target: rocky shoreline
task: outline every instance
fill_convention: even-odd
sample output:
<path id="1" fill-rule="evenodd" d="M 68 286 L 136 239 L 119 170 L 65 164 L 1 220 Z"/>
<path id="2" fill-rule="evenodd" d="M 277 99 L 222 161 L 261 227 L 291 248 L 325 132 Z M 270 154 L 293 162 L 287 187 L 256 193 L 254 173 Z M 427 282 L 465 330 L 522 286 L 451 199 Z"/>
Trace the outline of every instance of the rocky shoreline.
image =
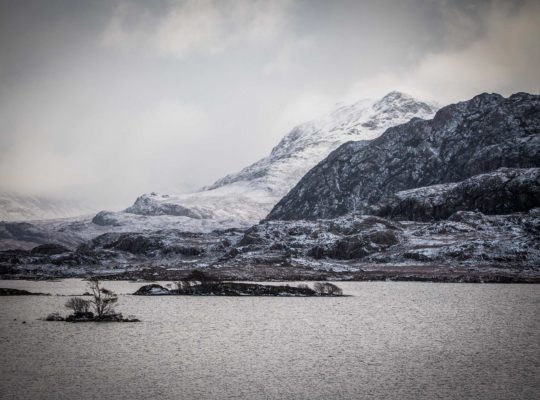
<path id="1" fill-rule="evenodd" d="M 436 265 L 416 264 L 407 266 L 397 265 L 370 265 L 357 269 L 344 268 L 340 271 L 330 270 L 316 270 L 294 266 L 265 264 L 246 267 L 238 267 L 230 266 L 218 268 L 209 267 L 206 271 L 217 279 L 228 281 L 277 282 L 306 281 L 411 281 L 441 283 L 513 283 L 540 284 L 540 274 L 537 268 L 526 268 L 510 265 L 506 267 L 485 265 L 477 267 L 472 266 Z M 193 270 L 187 269 L 172 269 L 156 267 L 147 267 L 114 273 L 91 275 L 87 273 L 77 274 L 9 274 L 0 276 L 0 280 L 24 280 L 47 281 L 53 279 L 84 279 L 97 275 L 101 281 L 139 281 L 143 282 L 164 281 L 177 281 L 185 278 Z M 28 293 L 28 295 L 44 295 L 40 293 Z M 0 293 L 0 295 L 18 295 L 16 294 Z"/>

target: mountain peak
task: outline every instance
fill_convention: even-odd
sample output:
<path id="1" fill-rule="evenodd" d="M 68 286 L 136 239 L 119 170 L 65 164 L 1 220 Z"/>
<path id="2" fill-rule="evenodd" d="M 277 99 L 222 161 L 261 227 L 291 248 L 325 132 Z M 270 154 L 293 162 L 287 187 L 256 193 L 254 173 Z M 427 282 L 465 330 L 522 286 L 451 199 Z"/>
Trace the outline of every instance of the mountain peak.
<path id="1" fill-rule="evenodd" d="M 417 116 L 417 114 L 429 115 L 437 111 L 438 105 L 431 103 L 423 102 L 405 93 L 397 91 L 391 91 L 382 98 L 374 103 L 373 108 L 378 112 L 384 114 L 392 114 L 394 117 L 400 114 L 413 116 Z"/>
<path id="2" fill-rule="evenodd" d="M 332 151 L 345 142 L 370 140 L 376 138 L 389 127 L 407 122 L 413 117 L 430 118 L 435 114 L 437 107 L 417 100 L 406 94 L 397 91 L 393 91 L 377 101 L 366 99 L 357 101 L 351 104 L 341 104 L 327 114 L 315 119 L 294 127 L 272 150 L 269 156 L 235 174 L 228 175 L 204 189 L 210 190 L 241 181 L 269 188 L 280 196 L 285 194 L 306 172 Z"/>
<path id="3" fill-rule="evenodd" d="M 377 102 L 368 99 L 345 105 L 341 105 L 321 117 L 296 126 L 277 144 L 268 156 L 234 174 L 228 175 L 195 193 L 171 196 L 169 199 L 162 196 L 144 196 L 138 199 L 134 205 L 126 210 L 129 213 L 164 217 L 171 216 L 183 219 L 183 225 L 189 221 L 191 229 L 207 228 L 213 224 L 233 223 L 244 226 L 262 219 L 281 198 L 294 187 L 307 172 L 334 150 L 346 142 L 354 142 L 357 149 L 366 144 L 368 140 L 378 137 L 389 127 L 404 123 L 414 117 L 431 118 L 437 109 L 399 92 L 392 92 Z"/>
<path id="4" fill-rule="evenodd" d="M 403 99 L 405 98 L 409 99 L 413 98 L 409 95 L 399 91 L 392 91 L 388 93 L 381 99 L 381 101 L 390 102 Z"/>

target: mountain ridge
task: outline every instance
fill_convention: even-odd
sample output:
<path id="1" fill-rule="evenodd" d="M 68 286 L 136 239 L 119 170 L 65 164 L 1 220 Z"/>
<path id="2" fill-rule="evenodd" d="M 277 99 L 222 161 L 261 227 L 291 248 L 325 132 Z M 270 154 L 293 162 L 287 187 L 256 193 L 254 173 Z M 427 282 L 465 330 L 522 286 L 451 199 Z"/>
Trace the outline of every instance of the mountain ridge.
<path id="1" fill-rule="evenodd" d="M 163 195 L 153 194 L 140 196 L 134 204 L 126 209 L 125 212 L 143 215 L 177 215 L 194 217 L 190 229 L 197 229 L 197 220 L 214 219 L 221 224 L 229 226 L 236 220 L 239 226 L 247 227 L 265 217 L 274 205 L 303 177 L 305 173 L 341 144 L 352 140 L 356 143 L 364 143 L 377 137 L 387 128 L 396 124 L 403 123 L 415 117 L 427 118 L 433 115 L 437 109 L 435 105 L 423 102 L 403 93 L 394 91 L 378 100 L 361 100 L 350 105 L 343 105 L 321 117 L 294 127 L 272 150 L 269 155 L 237 172 L 225 176 L 198 192 L 182 195 Z"/>
<path id="2" fill-rule="evenodd" d="M 385 133 L 365 146 L 358 146 L 353 143 L 343 144 L 304 176 L 300 181 L 271 211 L 266 219 L 304 219 L 331 218 L 351 212 L 365 212 L 384 197 L 399 191 L 437 184 L 455 182 L 502 167 L 519 168 L 539 167 L 540 161 L 540 96 L 520 93 L 505 98 L 500 95 L 483 93 L 469 100 L 441 108 L 431 120 L 413 119 L 407 123 L 389 128 Z"/>

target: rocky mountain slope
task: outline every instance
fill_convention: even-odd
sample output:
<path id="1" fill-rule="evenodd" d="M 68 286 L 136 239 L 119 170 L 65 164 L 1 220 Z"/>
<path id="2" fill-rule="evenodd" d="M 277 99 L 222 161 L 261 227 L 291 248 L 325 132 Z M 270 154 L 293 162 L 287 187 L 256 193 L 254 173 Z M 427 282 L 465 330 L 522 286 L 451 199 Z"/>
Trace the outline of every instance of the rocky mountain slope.
<path id="1" fill-rule="evenodd" d="M 248 228 L 212 230 L 215 220 L 211 209 L 193 208 L 154 194 L 143 196 L 126 213 L 101 212 L 91 220 L 57 221 L 54 231 L 61 236 L 51 242 L 43 225 L 0 223 L 0 234 L 12 241 L 23 238 L 42 244 L 34 248 L 0 251 L 0 275 L 19 277 L 61 277 L 100 274 L 115 279 L 153 279 L 176 280 L 201 267 L 216 278 L 252 280 L 359 279 L 430 280 L 456 282 L 540 282 L 540 96 L 519 93 L 508 98 L 485 94 L 468 101 L 445 107 L 431 120 L 416 119 L 388 130 L 373 141 L 357 141 L 344 144 L 313 168 L 275 208 L 269 218 Z M 210 193 L 237 185 L 260 188 L 259 183 L 267 181 L 269 169 L 252 167 L 239 174 L 226 177 L 203 193 Z M 184 222 L 196 221 L 205 231 L 186 233 Z M 234 227 L 238 220 L 224 218 Z"/>
<path id="2" fill-rule="evenodd" d="M 414 117 L 429 118 L 435 113 L 436 107 L 399 92 L 392 92 L 377 101 L 363 100 L 351 105 L 339 107 L 327 115 L 296 127 L 280 141 L 268 156 L 236 173 L 227 176 L 198 192 L 184 195 L 159 195 L 154 193 L 141 196 L 124 213 L 151 216 L 168 215 L 186 217 L 191 219 L 181 221 L 183 229 L 199 231 L 203 221 L 215 221 L 215 228 L 221 228 L 234 225 L 247 227 L 265 217 L 274 205 L 301 179 L 304 174 L 332 151 L 345 142 L 354 141 L 359 145 L 364 141 L 376 138 L 389 127 L 406 122 Z M 115 215 L 109 214 L 109 220 L 113 221 Z M 119 216 L 116 224 L 121 223 Z"/>
<path id="3" fill-rule="evenodd" d="M 350 214 L 332 219 L 289 221 L 266 221 L 249 229 L 220 267 L 235 266 L 239 272 L 248 266 L 258 266 L 262 270 L 287 266 L 297 273 L 305 269 L 312 271 L 324 271 L 331 276 L 351 276 L 359 278 L 376 274 L 387 278 L 404 277 L 444 280 L 467 279 L 466 276 L 483 276 L 486 281 L 498 276 L 533 278 L 540 282 L 540 209 L 536 208 L 524 213 L 490 216 L 478 212 L 460 211 L 453 214 L 446 220 L 433 222 L 395 221 L 373 216 Z"/>
<path id="4" fill-rule="evenodd" d="M 198 192 L 181 195 L 171 195 L 151 193 L 140 196 L 133 205 L 121 212 L 102 211 L 90 217 L 33 221 L 31 225 L 17 225 L 16 229 L 9 226 L 10 232 L 0 238 L 0 249 L 20 248 L 25 250 L 47 242 L 78 244 L 108 232 L 151 232 L 165 229 L 209 233 L 216 229 L 247 228 L 266 216 L 271 209 L 298 181 L 302 175 L 341 144 L 353 140 L 360 146 L 381 134 L 387 127 L 408 121 L 412 117 L 430 118 L 435 112 L 436 107 L 398 92 L 392 92 L 377 101 L 363 100 L 351 105 L 339 107 L 325 116 L 298 126 L 285 136 L 268 156 L 236 174 L 229 175 Z M 46 214 L 26 212 L 27 217 L 43 218 Z M 1 209 L 5 216 L 11 208 L 3 205 Z M 23 202 L 14 201 L 22 208 Z M 58 218 L 67 216 L 59 213 Z"/>
<path id="5" fill-rule="evenodd" d="M 445 219 L 458 211 L 474 210 L 488 214 L 504 214 L 527 211 L 540 205 L 540 168 L 521 169 L 509 168 L 502 168 L 493 172 L 477 175 L 460 182 L 435 185 L 398 192 L 371 208 L 370 213 L 381 216 L 404 220 L 425 221 Z"/>
<path id="6" fill-rule="evenodd" d="M 268 216 L 269 220 L 332 218 L 352 212 L 367 212 L 379 201 L 400 191 L 433 185 L 456 182 L 503 167 L 520 168 L 540 167 L 540 96 L 523 93 L 519 93 L 507 98 L 494 94 L 482 94 L 470 100 L 444 107 L 430 120 L 414 119 L 405 124 L 390 128 L 381 136 L 364 146 L 353 143 L 344 144 L 306 174 L 301 180 L 274 208 Z"/>

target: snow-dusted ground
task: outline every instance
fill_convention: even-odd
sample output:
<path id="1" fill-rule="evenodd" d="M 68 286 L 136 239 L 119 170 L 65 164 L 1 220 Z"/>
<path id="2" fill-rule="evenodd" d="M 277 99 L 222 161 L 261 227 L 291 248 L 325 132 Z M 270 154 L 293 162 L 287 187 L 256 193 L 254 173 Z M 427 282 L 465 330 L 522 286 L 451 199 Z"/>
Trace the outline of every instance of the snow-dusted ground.
<path id="1" fill-rule="evenodd" d="M 540 282 L 540 208 L 524 213 L 488 216 L 478 212 L 458 211 L 446 220 L 431 222 L 395 221 L 373 216 L 350 214 L 338 218 L 313 221 L 268 221 L 254 226 L 245 232 L 234 230 L 206 233 L 189 233 L 168 229 L 141 233 L 107 233 L 84 243 L 74 251 L 62 248 L 58 251 L 22 251 L 0 252 L 0 268 L 3 274 L 18 276 L 50 276 L 63 277 L 102 274 L 131 278 L 175 279 L 197 267 L 231 279 L 321 279 L 360 279 L 395 276 L 459 281 L 473 278 L 477 281 L 499 281 L 506 279 L 514 281 Z"/>

